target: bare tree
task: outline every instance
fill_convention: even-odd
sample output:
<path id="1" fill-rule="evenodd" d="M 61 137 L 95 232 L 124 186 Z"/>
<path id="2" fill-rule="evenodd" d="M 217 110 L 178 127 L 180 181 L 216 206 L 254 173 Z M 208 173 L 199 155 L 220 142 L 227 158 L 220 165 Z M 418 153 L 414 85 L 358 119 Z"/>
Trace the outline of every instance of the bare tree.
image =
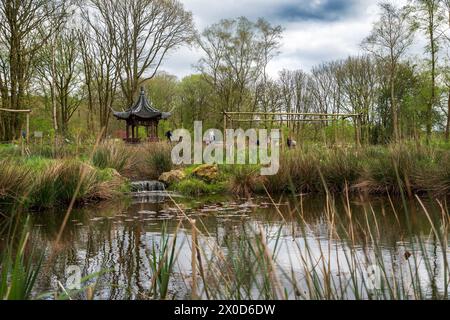
<path id="1" fill-rule="evenodd" d="M 127 102 L 131 106 L 140 85 L 156 75 L 163 60 L 168 52 L 182 45 L 191 43 L 194 36 L 194 28 L 191 13 L 184 10 L 183 6 L 178 0 L 89 0 L 91 8 L 99 13 L 100 23 L 107 26 L 114 35 L 114 42 L 116 52 L 120 54 L 120 66 L 121 88 Z"/>
<path id="2" fill-rule="evenodd" d="M 220 110 L 237 111 L 254 111 L 258 108 L 265 108 L 268 102 L 265 92 L 268 79 L 266 70 L 268 64 L 277 53 L 282 30 L 280 26 L 272 26 L 266 21 L 260 18 L 255 24 L 244 17 L 236 19 L 223 20 L 207 28 L 198 40 L 199 44 L 206 56 L 201 59 L 197 67 L 215 90 L 221 103 Z"/>
<path id="3" fill-rule="evenodd" d="M 450 140 L 450 80 L 448 75 L 449 73 L 449 69 L 447 66 L 444 78 L 448 93 L 447 94 L 447 119 L 445 131 L 445 137 L 447 141 Z M 443 12 L 443 17 L 447 17 L 447 29 L 450 30 L 450 0 L 443 0 L 442 6 Z M 450 36 L 448 36 L 448 32 L 443 34 L 446 35 L 447 45 L 449 44 L 450 40 Z M 447 59 L 447 64 L 449 64 L 448 61 L 450 59 Z"/>
<path id="4" fill-rule="evenodd" d="M 93 128 L 94 124 L 94 112 L 98 115 L 99 124 L 105 135 L 108 130 L 111 111 L 116 100 L 120 77 L 120 66 L 121 52 L 118 50 L 117 41 L 114 25 L 110 24 L 107 19 L 110 1 L 104 1 L 104 7 L 96 6 L 97 10 L 93 10 L 89 7 L 83 7 L 81 15 L 85 26 L 79 31 L 78 40 L 81 50 L 84 72 L 84 79 L 87 93 L 88 109 L 89 110 L 88 121 Z"/>
<path id="5" fill-rule="evenodd" d="M 310 88 L 310 76 L 304 72 L 300 70 L 291 71 L 287 70 L 282 70 L 279 79 L 281 90 L 282 110 L 289 113 L 308 113 L 312 111 L 312 96 Z M 305 119 L 305 117 L 289 116 L 287 119 L 288 123 L 292 129 L 298 133 L 301 129 L 303 125 L 298 121 L 292 121 L 297 120 Z"/>
<path id="6" fill-rule="evenodd" d="M 52 105 L 52 112 L 54 119 L 54 129 L 65 135 L 68 134 L 70 120 L 80 105 L 83 99 L 82 86 L 82 70 L 80 49 L 75 31 L 68 30 L 61 33 L 42 50 L 41 55 L 40 63 L 36 68 L 40 77 L 47 85 L 50 90 L 50 97 Z"/>
<path id="7" fill-rule="evenodd" d="M 380 19 L 374 26 L 371 34 L 363 41 L 363 47 L 380 59 L 388 61 L 387 65 L 388 69 L 390 86 L 392 119 L 394 138 L 397 142 L 400 138 L 399 126 L 398 105 L 396 100 L 395 87 L 395 79 L 399 63 L 413 42 L 414 30 L 410 24 L 409 15 L 409 11 L 407 7 L 399 8 L 388 2 L 380 3 L 380 7 L 382 11 Z"/>
<path id="8" fill-rule="evenodd" d="M 24 109 L 24 96 L 32 74 L 37 53 L 53 34 L 59 30 L 67 15 L 67 9 L 70 3 L 65 0 L 5 0 L 0 3 L 0 45 L 2 49 L 0 53 L 0 59 L 3 70 L 3 75 L 1 83 L 2 100 L 7 108 L 16 109 Z M 19 136 L 22 119 L 15 115 L 2 118 L 2 126 L 1 136 L 2 140 L 10 140 Z"/>
<path id="9" fill-rule="evenodd" d="M 430 55 L 430 69 L 431 74 L 430 89 L 431 93 L 427 108 L 427 115 L 426 113 L 427 121 L 426 127 L 427 135 L 427 142 L 431 141 L 430 140 L 433 126 L 434 108 L 437 102 L 437 87 L 436 83 L 437 75 L 437 68 L 439 47 L 439 43 L 443 33 L 439 30 L 443 21 L 443 17 L 440 12 L 440 5 L 442 0 L 415 0 L 417 13 L 416 18 L 417 26 L 424 31 L 428 39 L 428 44 L 426 48 Z"/>
<path id="10" fill-rule="evenodd" d="M 361 114 L 362 116 L 354 119 L 355 129 L 355 136 L 357 141 L 363 140 L 367 142 L 369 137 L 370 123 L 372 123 L 373 113 L 375 103 L 378 90 L 378 77 L 375 65 L 369 56 L 363 56 L 361 57 L 351 57 L 342 62 L 338 70 L 338 81 L 340 86 L 342 102 L 341 106 L 345 111 L 356 114 Z"/>

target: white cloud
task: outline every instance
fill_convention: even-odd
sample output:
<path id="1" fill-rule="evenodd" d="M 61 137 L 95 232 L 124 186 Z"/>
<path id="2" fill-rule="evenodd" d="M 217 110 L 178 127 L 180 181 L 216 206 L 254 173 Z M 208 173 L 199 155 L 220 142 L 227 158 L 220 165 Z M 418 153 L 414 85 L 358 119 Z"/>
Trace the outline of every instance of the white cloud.
<path id="1" fill-rule="evenodd" d="M 360 0 L 356 1 L 340 0 L 317 0 L 313 3 L 309 0 L 281 0 L 275 1 L 261 0 L 181 0 L 187 10 L 192 12 L 197 28 L 201 31 L 206 27 L 224 18 L 232 18 L 244 16 L 254 20 L 262 16 L 272 23 L 282 25 L 285 30 L 279 56 L 275 58 L 268 68 L 271 76 L 275 77 L 281 69 L 301 69 L 308 70 L 313 66 L 326 61 L 345 58 L 349 55 L 360 53 L 360 43 L 370 31 L 373 23 L 377 17 L 377 0 Z M 182 48 L 169 56 L 161 68 L 181 78 L 196 71 L 193 67 L 198 61 L 202 54 L 198 48 Z M 295 13 L 290 12 L 286 13 L 289 8 L 295 8 Z M 336 10 L 340 15 L 334 15 L 330 10 Z M 301 8 L 302 3 L 308 8 Z"/>

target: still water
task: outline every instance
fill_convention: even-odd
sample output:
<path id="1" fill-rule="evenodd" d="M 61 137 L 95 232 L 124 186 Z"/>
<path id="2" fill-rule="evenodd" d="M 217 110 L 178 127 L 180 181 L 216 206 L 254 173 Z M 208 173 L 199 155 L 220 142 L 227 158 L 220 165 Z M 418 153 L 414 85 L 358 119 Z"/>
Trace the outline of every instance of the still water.
<path id="1" fill-rule="evenodd" d="M 46 212 L 32 215 L 33 227 L 31 237 L 35 248 L 45 248 L 44 272 L 39 276 L 36 294 L 60 291 L 68 281 L 70 266 L 80 267 L 82 277 L 103 271 L 95 280 L 95 290 L 91 291 L 94 299 L 152 299 L 152 250 L 161 248 L 162 229 L 166 229 L 171 244 L 176 235 L 176 258 L 169 284 L 168 300 L 190 298 L 192 294 L 192 225 L 190 219 L 196 219 L 201 268 L 197 259 L 197 294 L 203 298 L 246 298 L 263 299 L 278 298 L 301 299 L 340 298 L 418 298 L 418 290 L 424 298 L 440 298 L 448 293 L 448 271 L 445 267 L 448 239 L 443 243 L 436 234 L 447 235 L 448 230 L 443 229 L 441 212 L 437 205 L 428 204 L 429 218 L 418 203 L 406 204 L 407 211 L 399 199 L 377 198 L 368 200 L 336 198 L 332 200 L 315 196 L 239 199 L 216 196 L 205 198 L 184 198 L 162 193 L 150 193 L 130 200 L 75 210 L 70 217 L 56 249 L 55 242 L 63 220 L 64 212 Z M 268 264 L 261 266 L 254 248 L 262 248 L 261 256 L 271 257 Z M 381 278 L 391 279 L 390 288 L 380 285 Z M 431 226 L 430 219 L 434 221 L 435 233 Z M 205 289 L 201 279 L 210 287 Z M 372 276 L 375 271 L 384 275 Z M 78 297 L 86 298 L 84 291 Z"/>

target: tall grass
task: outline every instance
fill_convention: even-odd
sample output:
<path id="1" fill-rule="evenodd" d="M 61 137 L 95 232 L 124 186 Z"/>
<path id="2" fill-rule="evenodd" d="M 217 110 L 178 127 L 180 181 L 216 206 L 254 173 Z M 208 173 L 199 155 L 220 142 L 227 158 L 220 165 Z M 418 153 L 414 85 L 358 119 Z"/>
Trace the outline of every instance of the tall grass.
<path id="1" fill-rule="evenodd" d="M 124 173 L 134 167 L 135 163 L 135 155 L 126 148 L 123 143 L 111 142 L 105 142 L 97 148 L 93 156 L 92 162 L 97 168 L 104 169 L 111 168 L 116 170 L 120 173 Z"/>
<path id="2" fill-rule="evenodd" d="M 18 165 L 8 159 L 2 159 L 0 162 L 0 202 L 9 203 L 20 202 L 25 190 L 29 187 L 31 178 L 30 169 Z"/>
<path id="3" fill-rule="evenodd" d="M 162 173 L 170 171 L 173 166 L 171 158 L 171 148 L 169 144 L 161 142 L 159 143 L 150 143 L 130 146 L 126 146 L 125 152 L 129 154 L 132 160 L 132 165 L 129 165 L 127 169 L 122 173 L 127 177 L 134 180 L 137 179 L 141 180 L 146 179 L 150 179 L 154 180 L 159 178 Z"/>
<path id="4" fill-rule="evenodd" d="M 167 225 L 164 225 L 162 229 L 159 244 L 153 243 L 151 253 L 150 265 L 152 270 L 151 292 L 153 293 L 153 298 L 164 300 L 168 297 L 169 283 L 171 279 L 176 258 L 175 254 L 176 252 L 176 243 L 177 239 L 176 234 L 172 241 L 169 234 L 167 232 Z"/>
<path id="5" fill-rule="evenodd" d="M 24 300 L 31 299 L 33 289 L 42 266 L 43 256 L 39 256 L 35 255 L 33 246 L 30 249 L 29 230 L 29 223 L 27 220 L 21 229 L 21 232 L 19 241 L 16 246 L 12 240 L 14 235 L 7 242 L 4 249 L 0 253 L 0 300 Z"/>
<path id="6" fill-rule="evenodd" d="M 231 172 L 231 176 L 228 187 L 231 193 L 240 196 L 245 197 L 249 197 L 253 194 L 259 190 L 263 190 L 263 185 L 265 178 L 259 175 L 260 169 L 258 166 L 252 166 L 238 165 L 240 166 L 235 166 L 232 170 L 228 170 Z"/>
<path id="7" fill-rule="evenodd" d="M 197 264 L 197 270 L 205 270 L 199 273 L 199 283 L 196 287 L 202 288 L 199 297 L 217 300 L 256 299 L 341 300 L 389 300 L 446 299 L 450 297 L 448 292 L 450 275 L 447 255 L 450 217 L 448 212 L 442 204 L 440 212 L 431 213 L 420 198 L 416 198 L 416 204 L 421 206 L 420 214 L 427 216 L 429 234 L 416 235 L 412 232 L 413 224 L 407 220 L 407 231 L 404 244 L 396 248 L 398 256 L 394 256 L 392 252 L 387 253 L 378 227 L 383 217 L 376 214 L 370 203 L 366 205 L 362 219 L 357 221 L 353 215 L 351 208 L 345 204 L 350 202 L 350 198 L 343 198 L 346 212 L 338 212 L 335 199 L 329 193 L 321 219 L 326 223 L 326 230 L 312 230 L 306 222 L 301 202 L 288 214 L 295 218 L 295 227 L 286 222 L 271 229 L 257 223 L 246 223 L 227 236 L 225 244 L 220 244 L 202 227 L 202 231 L 193 226 L 201 244 L 197 247 L 201 256 L 193 262 Z M 372 277 L 372 270 L 376 270 L 376 278 Z M 405 207 L 406 215 L 413 214 Z M 329 235 L 324 239 L 323 232 Z"/>
<path id="8" fill-rule="evenodd" d="M 321 147 L 291 150 L 282 154 L 279 174 L 267 178 L 267 189 L 273 193 L 287 192 L 296 193 L 305 193 L 324 192 L 323 183 L 325 183 L 328 190 L 333 193 L 340 193 L 349 191 L 354 193 L 383 194 L 393 193 L 398 194 L 403 190 L 407 191 L 410 195 L 414 193 L 424 194 L 430 192 L 439 195 L 449 194 L 450 188 L 448 161 L 450 155 L 449 151 L 438 151 L 429 147 L 412 145 L 393 145 L 389 147 L 374 147 L 338 149 L 325 148 Z"/>
<path id="9" fill-rule="evenodd" d="M 115 197 L 122 195 L 126 187 L 126 180 L 122 177 L 114 169 L 108 169 L 100 170 L 86 163 L 79 160 L 44 160 L 40 159 L 28 160 L 7 159 L 0 162 L 2 169 L 0 172 L 0 200 L 3 204 L 7 203 L 12 204 L 20 203 L 26 206 L 36 208 L 46 208 L 68 204 L 71 200 L 76 191 L 81 178 L 82 171 L 86 174 L 81 182 L 80 189 L 77 195 L 77 201 L 81 202 L 103 200 L 109 200 Z"/>

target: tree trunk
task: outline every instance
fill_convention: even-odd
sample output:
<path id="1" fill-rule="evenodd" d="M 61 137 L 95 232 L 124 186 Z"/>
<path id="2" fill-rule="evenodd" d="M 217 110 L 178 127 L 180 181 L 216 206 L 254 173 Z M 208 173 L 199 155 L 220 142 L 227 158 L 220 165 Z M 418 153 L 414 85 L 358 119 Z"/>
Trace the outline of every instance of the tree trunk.
<path id="1" fill-rule="evenodd" d="M 436 90 L 435 86 L 436 80 L 436 45 L 434 37 L 434 33 L 433 24 L 430 16 L 430 20 L 429 33 L 430 39 L 431 61 L 431 96 L 427 111 L 427 135 L 426 140 L 429 145 L 431 138 L 432 130 L 433 122 L 432 124 L 433 108 L 435 103 L 436 97 Z"/>
<path id="2" fill-rule="evenodd" d="M 57 135 L 58 129 L 57 112 L 56 97 L 55 86 L 56 88 L 55 81 L 56 81 L 55 76 L 56 70 L 55 51 L 55 47 L 56 46 L 52 45 L 52 74 L 51 89 L 52 109 L 53 124 L 53 128 L 55 132 L 55 136 Z"/>
<path id="3" fill-rule="evenodd" d="M 447 122 L 445 136 L 446 140 L 449 141 L 450 139 L 450 89 L 449 87 L 448 100 L 448 105 L 447 118 Z"/>

